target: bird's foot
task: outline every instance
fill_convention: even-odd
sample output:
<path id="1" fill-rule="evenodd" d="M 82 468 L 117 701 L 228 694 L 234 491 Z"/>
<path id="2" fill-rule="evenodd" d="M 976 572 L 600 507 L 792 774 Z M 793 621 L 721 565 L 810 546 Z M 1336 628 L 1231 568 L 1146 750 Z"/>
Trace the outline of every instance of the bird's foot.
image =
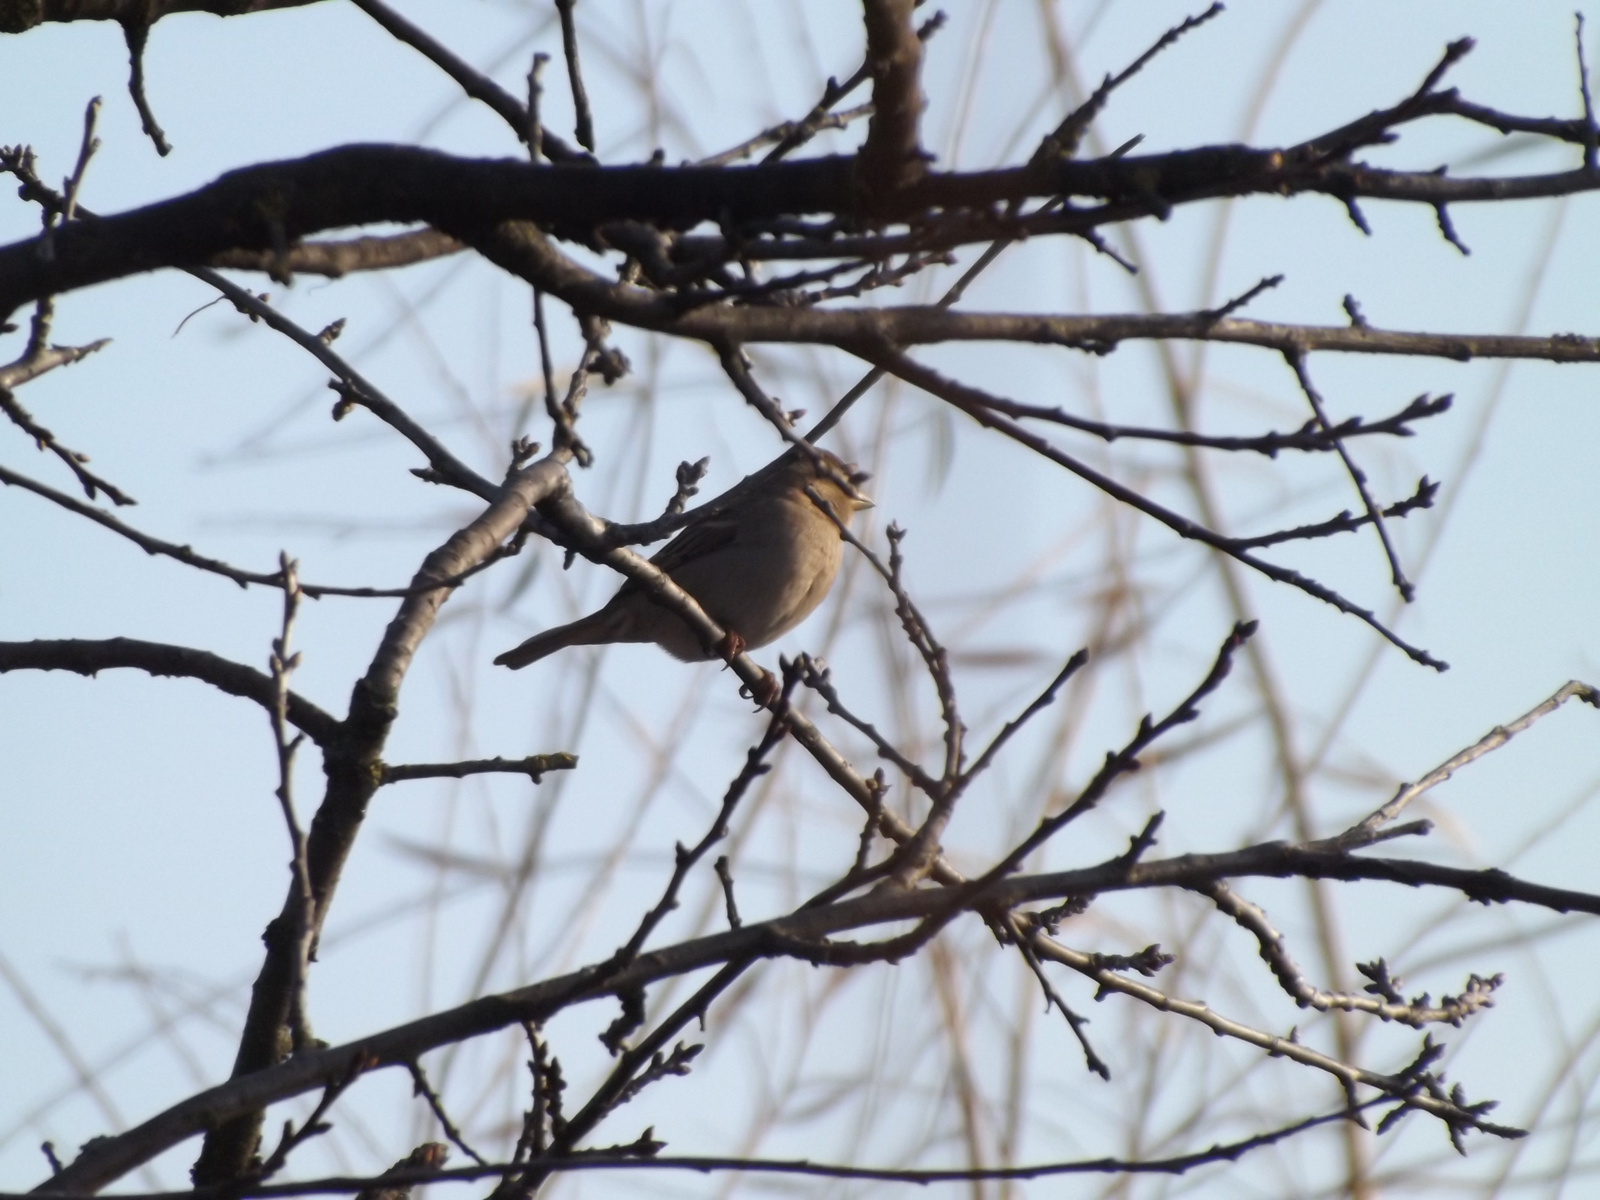
<path id="1" fill-rule="evenodd" d="M 761 667 L 761 675 L 757 684 L 753 685 L 748 684 L 741 687 L 741 695 L 751 699 L 760 707 L 765 708 L 778 698 L 782 691 L 782 687 L 777 678 L 770 672 Z"/>
<path id="2" fill-rule="evenodd" d="M 741 685 L 741 695 L 754 700 L 760 707 L 768 707 L 778 696 L 783 688 L 771 672 L 759 667 L 761 677 L 756 684 Z M 715 652 L 731 667 L 735 658 L 744 653 L 747 644 L 744 638 L 734 630 L 728 629 L 715 648 Z"/>

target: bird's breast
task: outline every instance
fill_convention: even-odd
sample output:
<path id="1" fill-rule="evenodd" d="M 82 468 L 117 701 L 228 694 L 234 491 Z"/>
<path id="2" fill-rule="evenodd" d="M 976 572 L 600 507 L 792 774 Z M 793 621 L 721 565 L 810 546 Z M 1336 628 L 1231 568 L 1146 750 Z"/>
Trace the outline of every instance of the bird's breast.
<path id="1" fill-rule="evenodd" d="M 831 523 L 819 530 L 810 513 L 791 512 L 787 506 L 767 521 L 749 523 L 731 545 L 684 565 L 672 575 L 722 627 L 737 631 L 750 647 L 764 646 L 798 624 L 818 606 L 831 586 L 841 560 L 841 541 Z M 765 536 L 752 536 L 751 527 L 762 529 Z"/>

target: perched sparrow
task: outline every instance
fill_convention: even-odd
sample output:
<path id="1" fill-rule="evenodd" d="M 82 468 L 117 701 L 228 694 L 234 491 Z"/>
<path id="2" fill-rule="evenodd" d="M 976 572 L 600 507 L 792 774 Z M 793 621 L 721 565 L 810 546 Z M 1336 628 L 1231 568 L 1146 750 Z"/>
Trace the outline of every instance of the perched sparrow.
<path id="1" fill-rule="evenodd" d="M 650 560 L 697 600 L 708 615 L 729 634 L 727 647 L 707 649 L 688 625 L 629 580 L 601 610 L 569 624 L 537 634 L 493 661 L 518 669 L 565 647 L 624 642 L 654 642 L 682 661 L 702 661 L 724 652 L 768 644 L 801 622 L 827 596 L 842 559 L 842 543 L 837 527 L 806 493 L 808 487 L 843 520 L 872 504 L 855 486 L 866 479 L 829 452 L 819 451 L 820 463 L 794 448 L 737 486 L 730 506 L 688 526 Z"/>

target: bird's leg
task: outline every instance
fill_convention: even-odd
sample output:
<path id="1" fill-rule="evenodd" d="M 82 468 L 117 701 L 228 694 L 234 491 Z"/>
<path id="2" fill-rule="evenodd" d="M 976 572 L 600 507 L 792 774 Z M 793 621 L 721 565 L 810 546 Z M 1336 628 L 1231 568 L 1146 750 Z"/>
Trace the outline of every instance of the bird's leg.
<path id="1" fill-rule="evenodd" d="M 770 672 L 760 667 L 761 678 L 756 685 L 746 685 L 741 688 L 741 694 L 746 695 L 762 707 L 770 705 L 778 696 L 782 690 L 777 678 Z M 734 659 L 745 651 L 747 645 L 744 638 L 734 630 L 728 629 L 715 648 L 715 652 L 731 667 Z"/>

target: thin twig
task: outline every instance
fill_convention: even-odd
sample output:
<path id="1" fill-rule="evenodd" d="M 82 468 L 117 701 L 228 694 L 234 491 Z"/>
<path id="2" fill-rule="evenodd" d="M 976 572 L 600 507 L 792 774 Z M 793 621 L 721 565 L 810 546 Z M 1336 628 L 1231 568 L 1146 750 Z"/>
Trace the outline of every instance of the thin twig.
<path id="1" fill-rule="evenodd" d="M 612 1070 L 586 1103 L 564 1126 L 560 1134 L 552 1139 L 552 1150 L 565 1158 L 571 1155 L 573 1147 L 607 1116 L 637 1091 L 631 1088 L 639 1072 L 692 1020 L 703 1020 L 713 1001 L 747 971 L 755 960 L 751 958 L 741 958 L 727 963 L 644 1038 L 620 1054 Z M 544 1175 L 530 1170 L 527 1181 L 542 1179 Z M 541 1171 L 550 1164 L 548 1158 L 540 1166 Z"/>
<path id="2" fill-rule="evenodd" d="M 890 545 L 890 559 L 887 565 L 849 529 L 843 518 L 812 487 L 806 486 L 805 492 L 809 500 L 834 524 L 842 539 L 864 557 L 886 584 L 895 600 L 895 610 L 908 640 L 924 662 L 941 707 L 946 752 L 941 781 L 947 786 L 954 784 L 962 772 L 964 727 L 959 714 L 954 683 L 949 671 L 948 652 L 933 634 L 926 619 L 905 588 L 902 578 L 904 561 L 901 548 L 906 532 L 891 522 L 886 532 Z"/>
<path id="3" fill-rule="evenodd" d="M 786 1160 L 740 1157 L 648 1156 L 577 1152 L 559 1159 L 542 1158 L 538 1167 L 545 1173 L 624 1171 L 683 1171 L 703 1176 L 715 1171 L 783 1176 L 923 1184 L 1041 1179 L 1055 1176 L 1141 1174 L 1182 1175 L 1206 1165 L 1237 1161 L 1246 1154 L 1323 1126 L 1351 1119 L 1355 1113 L 1393 1102 L 1381 1096 L 1357 1106 L 1302 1119 L 1232 1142 L 1215 1144 L 1205 1150 L 1155 1159 L 1102 1158 L 990 1168 L 876 1168 L 818 1162 L 810 1158 Z M 300 1195 L 333 1195 L 357 1193 L 375 1182 L 373 1177 L 327 1177 L 296 1183 L 239 1187 L 231 1193 L 242 1198 L 267 1200 Z M 486 1166 L 385 1174 L 382 1181 L 396 1186 L 471 1181 L 500 1176 L 523 1165 L 515 1161 Z M 121 1200 L 211 1200 L 214 1193 L 198 1189 L 184 1192 L 126 1194 Z M 61 1193 L 61 1200 L 93 1200 L 86 1194 Z M 25 1200 L 22 1196 L 2 1196 L 0 1200 Z"/>
<path id="4" fill-rule="evenodd" d="M 605 350 L 596 339 L 586 339 L 586 346 L 578 366 L 572 373 L 564 398 L 557 399 L 548 329 L 545 319 L 543 291 L 536 286 L 533 291 L 534 320 L 540 352 L 541 371 L 545 390 L 545 407 L 553 425 L 552 449 L 570 455 L 583 467 L 592 464 L 592 453 L 577 433 L 577 419 L 579 404 L 586 393 L 589 369 L 600 363 Z"/>
<path id="5" fill-rule="evenodd" d="M 380 772 L 382 785 L 428 778 L 463 778 L 478 774 L 504 773 L 526 775 L 533 783 L 540 783 L 545 772 L 576 769 L 578 756 L 565 752 L 529 756 L 519 759 L 499 758 L 428 764 L 382 764 Z"/>
<path id="6" fill-rule="evenodd" d="M 1365 515 L 1357 516 L 1347 510 L 1325 521 L 1250 537 L 1231 538 L 1230 542 L 1238 549 L 1257 549 L 1292 541 L 1310 540 L 1358 530 L 1371 523 L 1372 517 Z M 1431 508 L 1441 485 L 1424 477 L 1419 480 L 1416 491 L 1412 495 L 1381 510 L 1381 516 L 1388 518 L 1403 518 L 1415 510 Z"/>
<path id="7" fill-rule="evenodd" d="M 775 399 L 767 395 L 751 374 L 749 359 L 738 346 L 730 344 L 719 348 L 718 357 L 725 373 L 748 403 L 790 444 L 799 447 L 814 459 L 818 456 L 810 437 L 802 437 L 794 427 L 794 421 Z"/>
<path id="8" fill-rule="evenodd" d="M 1088 1021 L 1069 1006 L 1058 994 L 1045 973 L 1036 953 L 1027 941 L 1019 939 L 1016 945 L 1025 962 L 1033 973 L 1045 996 L 1047 1009 L 1052 1005 L 1060 1011 L 1083 1051 L 1086 1068 L 1108 1082 L 1111 1077 L 1110 1067 L 1099 1056 L 1088 1039 L 1086 1028 Z"/>
<path id="9" fill-rule="evenodd" d="M 1280 451 L 1291 450 L 1312 453 L 1333 451 L 1339 440 L 1360 436 L 1385 435 L 1404 437 L 1414 436 L 1409 424 L 1450 411 L 1454 395 L 1436 397 L 1425 394 L 1414 399 L 1403 410 L 1370 423 L 1355 415 L 1335 425 L 1328 433 L 1314 417 L 1294 432 L 1272 431 L 1261 435 L 1225 436 L 1199 434 L 1190 431 L 1119 425 L 1079 417 L 1056 406 L 1029 405 L 999 398 L 994 410 L 1015 417 L 1043 420 L 1095 435 L 1108 443 L 1123 439 L 1163 442 L 1176 445 L 1233 452 L 1252 451 L 1274 459 Z"/>
<path id="10" fill-rule="evenodd" d="M 870 722 L 858 716 L 844 704 L 832 682 L 831 671 L 826 665 L 802 652 L 796 660 L 802 682 L 822 698 L 829 712 L 843 719 L 872 742 L 880 756 L 889 761 L 919 789 L 936 802 L 944 792 L 941 782 L 902 752 Z"/>
<path id="11" fill-rule="evenodd" d="M 1211 546 L 1276 582 L 1288 584 L 1362 621 L 1417 663 L 1439 671 L 1448 670 L 1448 664 L 1404 640 L 1371 611 L 1354 603 L 1333 589 L 1293 569 L 1270 563 L 1233 545 L 1229 539 L 1173 511 L 1072 456 L 995 411 L 988 393 L 945 377 L 896 350 L 875 346 L 857 349 L 858 356 L 883 366 L 896 376 L 956 406 L 983 425 L 1004 434 L 1072 472 L 1115 499 L 1158 520 L 1180 536 Z"/>
<path id="12" fill-rule="evenodd" d="M 1108 754 L 1102 767 L 1072 802 L 1056 815 L 1042 819 L 1033 833 L 1002 858 L 975 886 L 1000 879 L 1014 870 L 1030 855 L 1066 825 L 1097 805 L 1115 780 L 1138 767 L 1138 754 L 1146 747 L 1180 725 L 1193 721 L 1199 716 L 1199 702 L 1220 686 L 1231 670 L 1233 657 L 1256 631 L 1256 622 L 1244 622 L 1236 625 L 1220 648 L 1211 669 L 1203 680 L 1159 722 L 1146 715 L 1135 734 L 1120 750 Z"/>
<path id="13" fill-rule="evenodd" d="M 1050 683 L 1029 705 L 1024 711 L 1004 725 L 964 774 L 964 780 L 969 780 L 984 772 L 1011 737 L 1036 714 L 1052 704 L 1061 687 L 1087 663 L 1089 657 L 1087 649 L 1080 649 L 1071 656 Z"/>
<path id="14" fill-rule="evenodd" d="M 63 225 L 75 219 L 78 199 L 85 173 L 90 160 L 101 144 L 94 131 L 101 106 L 101 97 L 95 96 L 88 102 L 84 116 L 84 129 L 74 170 L 67 180 L 63 192 L 64 203 L 61 219 Z"/>
<path id="15" fill-rule="evenodd" d="M 1397 817 L 1414 800 L 1450 778 L 1457 770 L 1498 749 L 1541 719 L 1574 698 L 1600 709 L 1600 689 L 1573 679 L 1542 702 L 1510 723 L 1497 726 L 1471 746 L 1457 753 L 1414 783 L 1401 785 L 1391 799 L 1338 836 L 1335 841 L 1341 844 L 1351 844 L 1371 835 Z"/>
<path id="16" fill-rule="evenodd" d="M 555 0 L 561 27 L 564 53 L 575 112 L 575 140 L 587 150 L 594 153 L 596 147 L 590 103 L 584 84 L 579 63 L 579 50 L 574 15 L 575 0 Z"/>
<path id="17" fill-rule="evenodd" d="M 542 94 L 542 73 L 549 60 L 549 54 L 539 52 L 534 54 L 527 80 L 528 93 L 527 124 L 525 135 L 530 161 L 537 165 L 543 153 L 542 140 L 542 126 L 540 120 L 540 102 Z"/>
<path id="18" fill-rule="evenodd" d="M 353 0 L 357 5 L 397 39 L 413 47 L 436 64 L 461 86 L 468 96 L 490 107 L 509 125 L 519 140 L 529 140 L 529 124 L 527 110 L 523 104 L 419 27 L 379 0 Z M 588 153 L 573 148 L 551 130 L 540 129 L 541 151 L 552 162 L 577 161 L 594 161 Z"/>
<path id="19" fill-rule="evenodd" d="M 713 867 L 723 890 L 726 914 L 730 928 L 737 929 L 743 924 L 735 901 L 734 886 L 729 858 L 725 854 L 714 861 Z"/>
<path id="20" fill-rule="evenodd" d="M 874 366 L 836 402 L 818 423 L 805 435 L 807 440 L 814 442 L 835 426 L 859 399 L 888 373 L 881 366 Z M 1006 237 L 992 242 L 943 294 L 935 304 L 937 309 L 948 309 L 957 304 L 973 280 L 997 260 L 1003 252 L 1016 242 L 1016 238 Z M 1039 212 L 1050 211 L 1060 207 L 1062 202 L 1061 198 L 1053 198 L 1040 207 Z"/>
<path id="21" fill-rule="evenodd" d="M 296 816 L 292 796 L 292 779 L 295 754 L 305 735 L 288 736 L 288 679 L 300 662 L 299 652 L 290 653 L 290 640 L 300 597 L 296 581 L 297 563 L 281 552 L 280 569 L 284 581 L 281 633 L 273 642 L 268 665 L 274 691 L 269 714 L 278 761 L 279 783 L 276 794 L 291 844 L 291 893 L 298 901 L 290 907 L 291 916 L 287 1023 L 294 1053 L 299 1053 L 313 1045 L 307 1010 L 306 981 L 317 925 L 314 911 L 316 902 L 311 881 L 306 838 Z"/>
<path id="22" fill-rule="evenodd" d="M 1321 1011 L 1366 1012 L 1386 1022 L 1397 1022 L 1417 1029 L 1436 1022 L 1459 1026 L 1476 1013 L 1493 1006 L 1493 992 L 1505 981 L 1502 975 L 1483 977 L 1474 974 L 1458 996 L 1443 996 L 1436 1005 L 1426 993 L 1407 1001 L 1398 991 L 1402 981 L 1390 975 L 1381 959 L 1373 964 L 1362 964 L 1363 972 L 1375 982 L 1367 986 L 1368 996 L 1318 989 L 1309 983 L 1291 956 L 1285 937 L 1272 926 L 1263 908 L 1236 894 L 1227 884 L 1219 881 L 1194 889 L 1209 898 L 1219 910 L 1256 938 L 1259 953 L 1285 992 L 1301 1007 Z"/>
<path id="23" fill-rule="evenodd" d="M 279 1142 L 271 1154 L 251 1171 L 251 1177 L 257 1181 L 269 1180 L 286 1164 L 290 1154 L 302 1144 L 329 1131 L 332 1127 L 324 1118 L 335 1102 L 370 1065 L 367 1059 L 358 1057 L 338 1079 L 325 1086 L 313 1111 L 297 1129 L 291 1121 L 285 1121 Z"/>
<path id="24" fill-rule="evenodd" d="M 710 848 L 726 836 L 735 809 L 751 785 L 771 769 L 766 759 L 788 732 L 788 722 L 783 714 L 798 677 L 798 671 L 785 670 L 781 693 L 773 704 L 773 714 L 761 739 L 747 752 L 745 762 L 726 790 L 716 817 L 699 842 L 691 850 L 680 843 L 676 847 L 674 871 L 660 899 L 641 920 L 634 933 L 612 958 L 610 969 L 621 969 L 634 960 L 655 928 L 677 905 L 677 896 L 688 874 Z M 737 911 L 733 908 L 730 888 L 728 895 L 730 919 L 736 925 Z"/>
<path id="25" fill-rule="evenodd" d="M 1597 123 L 1590 87 L 1590 82 L 1583 39 L 1585 22 L 1582 11 L 1575 13 L 1575 39 L 1585 134 L 1583 156 L 1584 168 L 1589 171 L 1597 170 L 1597 149 L 1600 145 L 1600 127 Z"/>
<path id="26" fill-rule="evenodd" d="M 1241 310 L 1263 293 L 1279 286 L 1284 280 L 1283 274 L 1279 274 L 1263 278 L 1243 293 L 1227 301 L 1222 306 L 1204 311 L 1215 320 L 1220 321 Z"/>
<path id="27" fill-rule="evenodd" d="M 115 504 L 122 506 L 135 505 L 137 501 L 103 478 L 87 468 L 88 455 L 62 445 L 51 431 L 35 421 L 29 412 L 23 408 L 9 389 L 0 385 L 0 410 L 42 450 L 53 454 L 68 467 L 77 478 L 89 499 L 94 499 L 98 493 L 103 493 Z M 105 343 L 102 342 L 79 353 L 77 358 Z M 76 360 L 62 358 L 62 362 Z"/>
<path id="28" fill-rule="evenodd" d="M 197 553 L 188 546 L 171 543 L 144 533 L 111 514 L 0 465 L 0 484 L 20 487 L 90 520 L 132 542 L 150 554 L 171 558 L 188 566 L 229 579 L 243 587 L 254 585 L 282 588 L 285 581 L 281 571 L 271 573 L 250 571 Z M 417 586 L 390 588 L 353 587 L 300 583 L 299 590 L 302 595 L 314 599 L 330 596 L 357 598 L 402 598 L 418 593 Z M 527 534 L 522 532 L 481 563 L 443 582 L 443 586 L 456 587 L 501 559 L 516 554 Z M 429 582 L 424 590 L 430 590 L 442 584 Z M 5 403 L 0 393 L 0 408 Z M 103 491 L 104 483 L 96 483 Z"/>
<path id="29" fill-rule="evenodd" d="M 1175 43 L 1185 34 L 1223 12 L 1223 3 L 1213 3 L 1205 12 L 1188 18 L 1165 32 L 1142 54 L 1115 77 L 1109 76 L 1042 141 L 1033 156 L 1033 162 L 1044 162 L 1056 157 L 1070 157 L 1075 155 L 1083 137 L 1095 118 L 1101 112 L 1114 90 L 1130 79 L 1162 51 Z"/>
<path id="30" fill-rule="evenodd" d="M 488 1166 L 488 1161 L 467 1142 L 447 1113 L 441 1099 L 430 1085 L 420 1063 L 413 1061 L 407 1064 L 413 1080 L 414 1093 L 424 1098 L 447 1138 L 480 1166 Z"/>
<path id="31" fill-rule="evenodd" d="M 825 129 L 843 129 L 863 117 L 871 115 L 872 105 L 868 103 L 835 113 L 825 111 L 813 118 L 809 117 L 803 121 L 784 121 L 760 132 L 734 146 L 696 161 L 696 165 L 705 166 L 728 165 L 743 159 L 764 146 L 792 142 L 797 145 Z M 770 156 L 762 161 L 773 161 Z"/>
<path id="32" fill-rule="evenodd" d="M 874 838 L 878 831 L 879 818 L 881 817 L 883 796 L 888 792 L 888 786 L 881 767 L 872 778 L 871 798 L 858 840 L 857 852 L 851 871 L 851 875 L 860 875 L 866 871 Z"/>
<path id="33" fill-rule="evenodd" d="M 150 27 L 149 22 L 141 16 L 125 19 L 122 23 L 130 63 L 129 94 L 140 117 L 142 129 L 150 139 L 159 154 L 164 157 L 171 153 L 172 147 L 156 118 L 146 95 L 144 69 L 144 53 L 147 45 Z"/>

